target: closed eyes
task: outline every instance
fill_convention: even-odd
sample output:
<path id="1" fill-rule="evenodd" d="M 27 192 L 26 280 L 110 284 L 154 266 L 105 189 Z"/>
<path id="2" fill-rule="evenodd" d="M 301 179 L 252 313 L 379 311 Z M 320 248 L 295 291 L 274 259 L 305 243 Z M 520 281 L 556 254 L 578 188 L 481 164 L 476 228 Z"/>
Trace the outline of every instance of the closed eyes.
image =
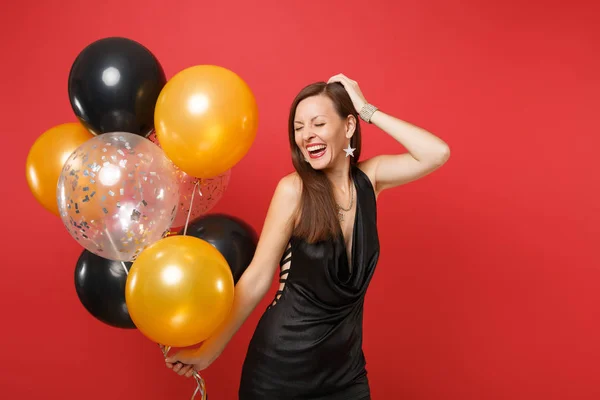
<path id="1" fill-rule="evenodd" d="M 321 127 L 327 124 L 323 123 L 319 123 L 314 125 L 317 127 Z M 297 126 L 295 129 L 295 131 L 298 131 L 302 129 L 304 127 L 302 126 Z"/>

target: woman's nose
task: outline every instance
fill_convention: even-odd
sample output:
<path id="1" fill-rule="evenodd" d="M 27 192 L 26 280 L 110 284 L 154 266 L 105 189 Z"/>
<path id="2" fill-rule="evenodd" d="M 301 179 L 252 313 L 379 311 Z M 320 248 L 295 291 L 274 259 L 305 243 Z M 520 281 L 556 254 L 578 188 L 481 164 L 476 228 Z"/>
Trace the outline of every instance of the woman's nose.
<path id="1" fill-rule="evenodd" d="M 315 135 L 311 128 L 307 128 L 303 130 L 303 138 L 305 141 L 309 141 L 311 139 L 315 137 Z"/>

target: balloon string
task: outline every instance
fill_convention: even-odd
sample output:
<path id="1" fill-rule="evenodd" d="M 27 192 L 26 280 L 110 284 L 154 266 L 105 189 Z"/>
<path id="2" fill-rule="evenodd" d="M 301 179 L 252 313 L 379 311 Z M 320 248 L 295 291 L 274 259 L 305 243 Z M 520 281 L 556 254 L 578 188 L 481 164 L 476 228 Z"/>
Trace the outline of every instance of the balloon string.
<path id="1" fill-rule="evenodd" d="M 197 386 L 192 395 L 191 400 L 195 399 L 198 394 L 200 395 L 200 400 L 207 400 L 207 395 L 206 390 L 205 383 L 203 379 L 197 371 L 193 371 L 193 376 L 196 382 Z M 158 345 L 162 348 L 163 355 L 166 359 L 168 353 L 172 347 L 168 346 L 164 346 Z"/>
<path id="2" fill-rule="evenodd" d="M 193 375 L 196 382 L 197 386 L 191 398 L 193 400 L 199 394 L 201 400 L 206 400 L 207 398 L 205 384 L 204 380 L 198 372 L 194 370 Z M 191 197 L 190 204 L 187 215 L 183 235 L 185 236 L 187 232 L 188 227 L 192 209 L 196 188 L 198 188 L 198 192 L 200 196 L 203 196 L 199 185 L 201 180 L 197 180 Z M 163 353 L 164 357 L 166 357 L 171 347 L 169 346 L 161 346 Z"/>
<path id="3" fill-rule="evenodd" d="M 124 262 L 122 260 L 121 263 L 126 274 L 127 275 L 128 275 L 128 271 Z"/>
<path id="4" fill-rule="evenodd" d="M 193 204 L 194 197 L 196 190 L 196 188 L 198 188 L 198 192 L 201 197 L 202 193 L 199 186 L 200 180 L 196 180 L 195 186 L 193 192 L 192 190 L 192 194 L 190 204 L 188 211 L 183 234 L 184 236 L 186 235 L 189 222 Z"/>

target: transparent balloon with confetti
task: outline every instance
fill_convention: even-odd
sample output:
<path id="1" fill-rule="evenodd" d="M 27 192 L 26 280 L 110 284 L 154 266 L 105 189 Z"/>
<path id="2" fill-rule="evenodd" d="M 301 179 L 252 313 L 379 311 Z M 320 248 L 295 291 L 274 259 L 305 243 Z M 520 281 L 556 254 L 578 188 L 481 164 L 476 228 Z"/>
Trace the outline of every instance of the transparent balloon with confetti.
<path id="1" fill-rule="evenodd" d="M 57 188 L 57 201 L 60 215 L 65 226 L 73 238 L 89 251 L 107 259 L 122 261 L 133 261 L 145 248 L 168 234 L 177 212 L 179 197 L 178 171 L 160 148 L 144 137 L 126 132 L 112 132 L 93 137 L 75 150 L 66 162 L 59 178 Z"/>

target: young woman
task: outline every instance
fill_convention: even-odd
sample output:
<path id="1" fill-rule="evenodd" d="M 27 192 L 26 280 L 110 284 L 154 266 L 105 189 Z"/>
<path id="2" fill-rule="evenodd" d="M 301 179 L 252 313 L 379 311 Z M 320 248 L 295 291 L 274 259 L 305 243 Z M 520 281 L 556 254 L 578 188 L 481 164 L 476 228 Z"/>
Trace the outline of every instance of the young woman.
<path id="1" fill-rule="evenodd" d="M 232 312 L 216 333 L 197 349 L 181 351 L 166 359 L 167 366 L 179 374 L 189 376 L 208 367 L 221 353 L 234 334 L 269 290 L 276 268 L 280 268 L 280 290 L 261 318 L 249 346 L 243 368 L 239 394 L 240 400 L 311 399 L 363 400 L 371 398 L 362 346 L 362 323 L 364 296 L 373 275 L 379 255 L 376 207 L 377 196 L 383 191 L 420 178 L 437 169 L 448 160 L 450 152 L 446 143 L 430 133 L 378 110 L 366 101 L 356 82 L 341 74 L 325 82 L 315 83 L 304 88 L 292 103 L 289 119 L 289 139 L 295 172 L 282 178 L 275 190 L 253 260 L 237 284 Z M 359 118 L 378 127 L 389 134 L 408 150 L 406 154 L 382 155 L 360 162 L 361 134 Z"/>

